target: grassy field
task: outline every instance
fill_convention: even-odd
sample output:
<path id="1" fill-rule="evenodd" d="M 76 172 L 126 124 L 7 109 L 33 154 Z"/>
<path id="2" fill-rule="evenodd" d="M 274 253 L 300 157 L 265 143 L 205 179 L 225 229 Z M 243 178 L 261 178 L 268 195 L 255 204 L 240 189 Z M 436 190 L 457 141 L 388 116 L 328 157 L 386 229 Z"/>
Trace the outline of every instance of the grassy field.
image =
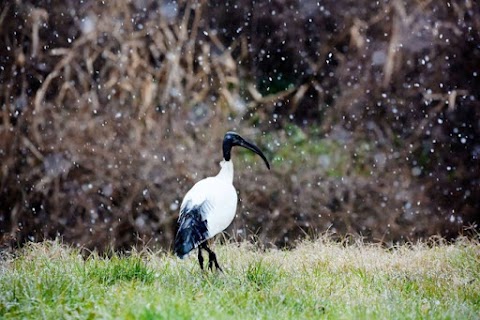
<path id="1" fill-rule="evenodd" d="M 292 251 L 272 250 L 264 252 L 246 244 L 215 245 L 215 251 L 226 273 L 200 272 L 195 254 L 183 261 L 165 253 L 136 252 L 126 255 L 112 254 L 108 259 L 92 253 L 86 260 L 77 250 L 56 242 L 32 244 L 16 253 L 16 257 L 4 256 L 0 262 L 0 318 L 51 319 L 193 319 L 444 319 L 480 319 L 480 243 L 470 240 L 461 240 L 453 244 L 416 244 L 387 250 L 377 246 L 362 244 L 348 246 L 321 239 L 300 244 Z"/>

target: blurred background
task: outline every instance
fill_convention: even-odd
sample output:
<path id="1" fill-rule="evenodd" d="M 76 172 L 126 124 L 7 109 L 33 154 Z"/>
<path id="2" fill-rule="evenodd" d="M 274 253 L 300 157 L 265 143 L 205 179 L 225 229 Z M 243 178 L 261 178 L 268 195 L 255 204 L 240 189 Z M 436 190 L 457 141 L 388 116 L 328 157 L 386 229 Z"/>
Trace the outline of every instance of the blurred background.
<path id="1" fill-rule="evenodd" d="M 269 172 L 259 157 L 241 150 L 234 150 L 235 184 L 240 197 L 236 217 L 226 237 L 282 247 L 294 246 L 297 240 L 329 232 L 333 237 L 360 236 L 369 241 L 393 244 L 439 235 L 448 239 L 480 229 L 480 6 L 477 1 L 396 0 L 392 1 L 349 0 L 195 1 L 138 0 L 124 1 L 13 0 L 0 3 L 0 247 L 17 246 L 26 242 L 61 237 L 68 243 L 102 251 L 108 248 L 127 249 L 137 245 L 169 249 L 173 240 L 179 208 L 184 194 L 196 181 L 218 173 L 224 132 L 232 129 L 259 145 L 273 164 Z"/>

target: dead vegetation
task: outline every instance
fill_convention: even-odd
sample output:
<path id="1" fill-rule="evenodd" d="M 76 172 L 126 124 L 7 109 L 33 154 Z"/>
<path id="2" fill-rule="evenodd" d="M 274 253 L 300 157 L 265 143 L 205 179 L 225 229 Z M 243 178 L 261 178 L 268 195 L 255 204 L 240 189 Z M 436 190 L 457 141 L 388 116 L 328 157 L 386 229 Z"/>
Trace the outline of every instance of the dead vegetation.
<path id="1" fill-rule="evenodd" d="M 282 245 L 303 235 L 331 229 L 339 234 L 356 233 L 376 241 L 396 241 L 433 235 L 455 236 L 466 225 L 477 223 L 480 197 L 478 162 L 479 152 L 480 24 L 478 3 L 470 1 L 439 3 L 432 1 L 405 1 L 365 2 L 365 6 L 349 1 L 302 2 L 278 0 L 268 4 L 246 1 L 236 5 L 215 1 L 114 1 L 103 4 L 96 1 L 16 1 L 5 2 L 0 9 L 0 126 L 0 242 L 15 244 L 61 236 L 67 241 L 93 248 L 124 248 L 138 242 L 168 247 L 173 237 L 179 201 L 193 183 L 204 176 L 214 174 L 221 156 L 218 146 L 225 130 L 235 129 L 270 148 L 269 143 L 292 144 L 287 126 L 295 123 L 310 141 L 335 141 L 346 159 L 338 175 L 328 176 L 321 167 L 319 154 L 309 154 L 267 172 L 247 162 L 239 162 L 236 183 L 242 200 L 234 226 L 236 235 L 249 238 L 252 234 L 263 242 Z"/>

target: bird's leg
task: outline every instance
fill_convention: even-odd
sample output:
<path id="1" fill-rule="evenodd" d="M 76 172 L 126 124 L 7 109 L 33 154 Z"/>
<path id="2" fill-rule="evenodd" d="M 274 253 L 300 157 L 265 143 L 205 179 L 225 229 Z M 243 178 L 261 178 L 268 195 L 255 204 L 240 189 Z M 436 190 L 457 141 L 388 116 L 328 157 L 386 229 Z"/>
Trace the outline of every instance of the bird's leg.
<path id="1" fill-rule="evenodd" d="M 222 268 L 220 267 L 216 258 L 216 255 L 207 245 L 205 241 L 202 245 L 203 249 L 204 249 L 208 252 L 209 256 L 209 261 L 208 265 L 210 270 L 212 270 L 214 264 L 217 270 L 221 270 L 219 271 L 223 272 Z"/>
<path id="2" fill-rule="evenodd" d="M 200 245 L 198 248 L 198 259 L 200 266 L 201 270 L 204 270 L 203 263 L 204 260 L 202 255 L 201 250 L 202 247 Z"/>

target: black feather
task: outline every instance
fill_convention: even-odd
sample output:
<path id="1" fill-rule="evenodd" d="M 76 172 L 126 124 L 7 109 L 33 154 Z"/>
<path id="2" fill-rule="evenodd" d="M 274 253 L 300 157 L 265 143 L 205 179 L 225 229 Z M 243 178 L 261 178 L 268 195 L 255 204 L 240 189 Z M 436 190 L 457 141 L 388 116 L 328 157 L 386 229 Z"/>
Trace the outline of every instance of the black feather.
<path id="1" fill-rule="evenodd" d="M 182 258 L 201 243 L 208 239 L 207 221 L 202 219 L 201 206 L 194 206 L 196 207 L 189 208 L 181 213 L 178 223 L 179 225 L 174 244 L 174 250 L 176 255 Z"/>

